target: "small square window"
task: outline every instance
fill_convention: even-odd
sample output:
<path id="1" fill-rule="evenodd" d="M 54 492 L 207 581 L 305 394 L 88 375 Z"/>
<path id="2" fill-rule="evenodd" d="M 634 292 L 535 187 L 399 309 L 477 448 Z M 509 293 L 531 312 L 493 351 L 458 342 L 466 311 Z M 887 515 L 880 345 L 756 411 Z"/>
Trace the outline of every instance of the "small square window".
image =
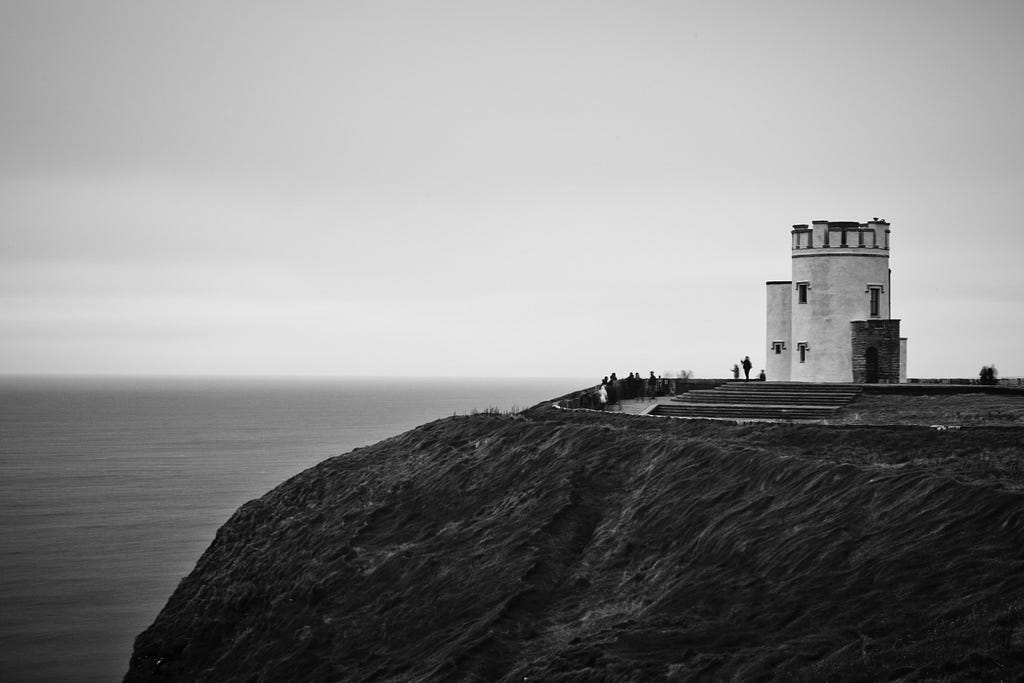
<path id="1" fill-rule="evenodd" d="M 784 341 L 773 341 L 771 345 L 773 352 L 777 355 L 781 355 L 782 351 L 786 348 Z"/>

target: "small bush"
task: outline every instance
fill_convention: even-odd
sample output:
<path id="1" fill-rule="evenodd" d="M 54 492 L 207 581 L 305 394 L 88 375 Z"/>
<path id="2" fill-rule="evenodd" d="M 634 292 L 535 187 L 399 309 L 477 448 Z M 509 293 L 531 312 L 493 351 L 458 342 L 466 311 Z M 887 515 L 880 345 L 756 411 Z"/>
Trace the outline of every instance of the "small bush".
<path id="1" fill-rule="evenodd" d="M 515 416 L 523 410 L 515 404 L 511 408 L 505 409 L 495 406 L 490 406 L 483 410 L 480 410 L 475 408 L 471 410 L 470 415 L 476 415 L 483 414 L 488 415 L 511 416 Z"/>
<path id="2" fill-rule="evenodd" d="M 979 376 L 980 385 L 997 385 L 997 371 L 994 365 L 989 366 L 983 366 L 980 371 Z"/>

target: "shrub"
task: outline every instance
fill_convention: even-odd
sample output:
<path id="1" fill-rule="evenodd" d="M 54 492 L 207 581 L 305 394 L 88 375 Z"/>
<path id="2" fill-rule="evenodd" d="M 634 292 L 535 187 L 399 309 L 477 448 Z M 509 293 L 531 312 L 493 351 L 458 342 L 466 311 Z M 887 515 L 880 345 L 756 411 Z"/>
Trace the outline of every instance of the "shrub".
<path id="1" fill-rule="evenodd" d="M 994 365 L 989 366 L 983 366 L 980 371 L 979 376 L 980 385 L 993 385 L 997 384 L 997 371 Z"/>

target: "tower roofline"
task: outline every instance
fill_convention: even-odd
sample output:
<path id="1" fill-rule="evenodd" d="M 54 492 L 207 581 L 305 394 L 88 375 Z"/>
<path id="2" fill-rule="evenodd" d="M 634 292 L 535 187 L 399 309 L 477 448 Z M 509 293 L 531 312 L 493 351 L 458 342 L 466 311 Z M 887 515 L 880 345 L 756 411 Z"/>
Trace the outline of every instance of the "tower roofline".
<path id="1" fill-rule="evenodd" d="M 876 217 L 866 222 L 815 220 L 809 224 L 794 224 L 792 231 L 792 248 L 795 257 L 797 251 L 808 250 L 814 252 L 836 253 L 851 250 L 859 251 L 864 250 L 887 252 L 889 248 L 890 223 Z"/>
<path id="2" fill-rule="evenodd" d="M 848 228 L 855 227 L 863 227 L 870 224 L 889 225 L 891 224 L 883 219 L 873 218 L 865 222 L 851 221 L 833 221 L 820 219 L 811 221 L 814 225 L 827 225 L 830 227 L 844 227 Z M 791 227 L 795 229 L 807 229 L 810 227 L 806 224 L 795 224 Z"/>

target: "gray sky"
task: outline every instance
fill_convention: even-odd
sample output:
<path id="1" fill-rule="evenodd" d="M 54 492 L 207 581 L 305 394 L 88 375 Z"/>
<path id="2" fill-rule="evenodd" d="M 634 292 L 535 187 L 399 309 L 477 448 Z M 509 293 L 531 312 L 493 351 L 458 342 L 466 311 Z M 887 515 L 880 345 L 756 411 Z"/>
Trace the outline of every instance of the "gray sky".
<path id="1" fill-rule="evenodd" d="M 910 376 L 975 376 L 982 364 L 995 363 L 1002 376 L 1024 376 L 1024 39 L 1024 3 L 987 1 L 814 2 L 388 2 L 137 2 L 4 0 L 0 7 L 0 372 L 597 376 L 689 368 L 701 376 L 721 376 L 744 354 L 764 366 L 765 280 L 790 278 L 789 226 L 817 219 L 864 221 L 876 215 L 892 222 L 893 313 L 909 338 Z"/>

